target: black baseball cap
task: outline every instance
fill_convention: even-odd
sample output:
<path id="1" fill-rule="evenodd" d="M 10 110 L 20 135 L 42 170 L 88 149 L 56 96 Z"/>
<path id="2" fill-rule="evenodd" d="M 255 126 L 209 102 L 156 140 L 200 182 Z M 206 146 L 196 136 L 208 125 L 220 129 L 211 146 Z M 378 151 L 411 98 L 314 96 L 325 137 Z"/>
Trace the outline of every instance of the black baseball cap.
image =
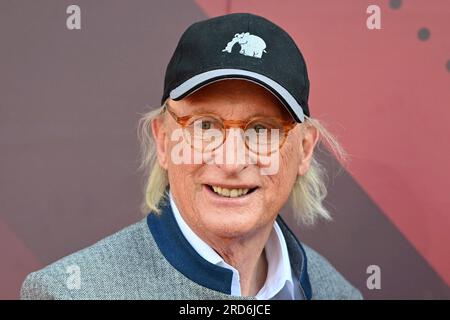
<path id="1" fill-rule="evenodd" d="M 234 13 L 209 19 L 192 24 L 182 35 L 166 70 L 164 88 L 161 104 L 169 97 L 174 100 L 180 100 L 199 89 L 213 82 L 226 79 L 242 79 L 254 82 L 266 88 L 278 98 L 297 122 L 304 122 L 304 115 L 309 116 L 308 98 L 309 94 L 309 82 L 305 60 L 296 44 L 286 31 L 265 18 L 250 13 Z"/>

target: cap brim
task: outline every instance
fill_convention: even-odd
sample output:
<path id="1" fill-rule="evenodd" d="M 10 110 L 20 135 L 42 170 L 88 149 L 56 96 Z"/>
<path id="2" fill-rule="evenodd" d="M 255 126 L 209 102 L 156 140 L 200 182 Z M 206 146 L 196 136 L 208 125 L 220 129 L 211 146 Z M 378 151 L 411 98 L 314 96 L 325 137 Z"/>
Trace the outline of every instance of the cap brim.
<path id="1" fill-rule="evenodd" d="M 294 119 L 298 122 L 304 122 L 304 113 L 302 107 L 296 100 L 283 86 L 271 79 L 261 74 L 246 70 L 240 69 L 216 69 L 210 71 L 204 72 L 194 76 L 184 82 L 175 88 L 170 93 L 170 98 L 174 100 L 180 100 L 207 85 L 214 82 L 226 79 L 242 79 L 254 82 L 264 87 L 274 94 L 283 104 Z"/>

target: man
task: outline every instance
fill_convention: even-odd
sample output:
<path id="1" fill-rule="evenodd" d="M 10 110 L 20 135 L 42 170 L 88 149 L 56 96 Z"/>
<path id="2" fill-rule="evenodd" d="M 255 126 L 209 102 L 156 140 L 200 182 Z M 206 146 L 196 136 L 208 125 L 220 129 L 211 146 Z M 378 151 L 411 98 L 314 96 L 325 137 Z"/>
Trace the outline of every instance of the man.
<path id="1" fill-rule="evenodd" d="M 285 31 L 264 18 L 249 14 L 231 14 L 192 24 L 183 34 L 167 68 L 161 107 L 144 115 L 139 125 L 142 150 L 142 165 L 147 179 L 143 209 L 148 215 L 145 219 L 81 251 L 64 258 L 28 276 L 20 292 L 25 299 L 230 299 L 246 298 L 267 299 L 360 299 L 361 295 L 319 254 L 300 243 L 278 213 L 290 198 L 299 223 L 313 223 L 316 218 L 330 218 L 322 203 L 326 193 L 321 168 L 314 158 L 314 150 L 320 138 L 329 143 L 337 155 L 343 155 L 337 143 L 318 121 L 310 118 L 308 105 L 309 83 L 305 62 L 295 43 Z M 67 269 L 75 266 L 79 276 L 78 283 L 68 283 Z"/>

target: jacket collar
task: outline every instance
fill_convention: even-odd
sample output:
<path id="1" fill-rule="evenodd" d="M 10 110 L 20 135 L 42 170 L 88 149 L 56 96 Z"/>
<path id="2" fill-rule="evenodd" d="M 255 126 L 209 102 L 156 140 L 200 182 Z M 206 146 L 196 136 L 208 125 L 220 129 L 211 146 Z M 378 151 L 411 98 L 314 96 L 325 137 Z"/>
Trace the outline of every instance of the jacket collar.
<path id="1" fill-rule="evenodd" d="M 225 294 L 231 294 L 232 272 L 231 270 L 212 264 L 199 255 L 184 237 L 177 223 L 168 200 L 163 200 L 161 206 L 161 214 L 158 215 L 150 211 L 147 217 L 147 224 L 161 252 L 172 266 L 188 278 L 200 285 Z M 279 215 L 277 221 L 285 237 L 294 276 L 299 280 L 301 291 L 306 299 L 310 300 L 312 295 L 310 282 L 307 271 L 307 260 L 305 252 L 301 244 L 287 225 Z"/>

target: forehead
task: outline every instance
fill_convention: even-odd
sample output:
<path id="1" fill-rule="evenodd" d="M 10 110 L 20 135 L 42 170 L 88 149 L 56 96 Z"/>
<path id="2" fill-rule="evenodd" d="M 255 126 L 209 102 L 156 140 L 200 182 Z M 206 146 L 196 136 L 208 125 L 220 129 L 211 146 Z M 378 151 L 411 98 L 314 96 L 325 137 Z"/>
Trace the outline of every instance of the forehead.
<path id="1" fill-rule="evenodd" d="M 171 101 L 170 105 L 184 114 L 195 112 L 210 112 L 218 114 L 222 116 L 232 116 L 238 119 L 256 115 L 277 117 L 289 119 L 290 115 L 284 106 L 274 94 L 262 86 L 254 82 L 240 79 L 228 79 L 214 82 L 203 87 L 179 101 Z"/>

